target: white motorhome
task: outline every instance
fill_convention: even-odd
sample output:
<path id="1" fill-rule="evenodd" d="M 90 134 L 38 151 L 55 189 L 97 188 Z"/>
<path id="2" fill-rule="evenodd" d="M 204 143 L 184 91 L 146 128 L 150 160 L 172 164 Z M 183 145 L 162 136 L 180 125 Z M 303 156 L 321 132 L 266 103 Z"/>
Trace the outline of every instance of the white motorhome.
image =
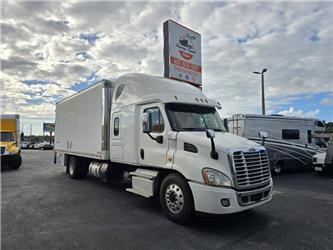
<path id="1" fill-rule="evenodd" d="M 261 144 L 263 139 L 259 137 L 259 132 L 266 132 L 268 136 L 264 141 L 265 147 L 268 151 L 270 161 L 272 169 L 276 174 L 280 173 L 284 168 L 299 166 L 305 166 L 312 167 L 312 156 L 317 153 L 326 150 L 327 145 L 323 138 L 317 136 L 317 133 L 321 133 L 325 131 L 325 126 L 323 122 L 317 119 L 312 118 L 294 117 L 287 117 L 279 115 L 267 115 L 237 114 L 228 119 L 228 128 L 231 133 L 241 136 Z"/>
<path id="2" fill-rule="evenodd" d="M 148 198 L 159 197 L 163 211 L 169 219 L 178 223 L 185 223 L 191 218 L 195 211 L 216 214 L 228 214 L 250 209 L 268 202 L 272 199 L 272 179 L 270 174 L 268 158 L 265 148 L 244 138 L 226 132 L 216 109 L 221 107 L 218 103 L 206 97 L 198 88 L 183 82 L 142 74 L 127 74 L 113 81 L 103 80 L 59 102 L 56 106 L 55 162 L 66 166 L 66 171 L 72 179 L 84 178 L 89 173 L 98 177 L 109 179 L 113 176 L 130 176 L 132 187 L 126 190 Z"/>

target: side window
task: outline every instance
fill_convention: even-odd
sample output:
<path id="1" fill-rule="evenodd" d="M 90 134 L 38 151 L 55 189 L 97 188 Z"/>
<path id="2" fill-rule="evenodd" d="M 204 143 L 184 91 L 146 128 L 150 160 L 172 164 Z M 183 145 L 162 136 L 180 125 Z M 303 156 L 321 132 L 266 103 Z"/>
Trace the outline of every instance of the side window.
<path id="1" fill-rule="evenodd" d="M 144 110 L 144 112 L 149 112 L 151 114 L 152 120 L 152 132 L 159 133 L 163 132 L 164 130 L 164 120 L 162 115 L 160 109 L 156 107 L 157 108 L 149 108 Z"/>
<path id="2" fill-rule="evenodd" d="M 327 146 L 323 140 L 322 138 L 315 138 L 315 144 L 320 147 L 323 148 L 327 148 Z"/>
<path id="3" fill-rule="evenodd" d="M 324 123 L 318 120 L 315 121 L 315 126 L 321 127 L 324 128 L 325 127 Z"/>
<path id="4" fill-rule="evenodd" d="M 282 139 L 298 139 L 300 138 L 300 134 L 299 130 L 291 129 L 283 129 L 282 132 Z"/>
<path id="5" fill-rule="evenodd" d="M 118 136 L 119 134 L 119 117 L 115 117 L 117 118 L 114 118 L 114 128 L 113 132 L 114 136 Z"/>

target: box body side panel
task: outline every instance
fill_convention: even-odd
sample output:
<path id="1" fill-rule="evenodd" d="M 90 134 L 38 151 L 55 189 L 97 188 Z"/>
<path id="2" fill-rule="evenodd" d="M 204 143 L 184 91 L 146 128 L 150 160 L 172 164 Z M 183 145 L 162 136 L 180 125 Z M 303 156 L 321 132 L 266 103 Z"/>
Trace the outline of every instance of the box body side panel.
<path id="1" fill-rule="evenodd" d="M 102 151 L 102 136 L 103 114 L 103 109 L 105 105 L 103 105 L 104 98 L 103 97 L 103 83 L 95 86 L 88 91 L 85 91 L 74 97 L 57 104 L 56 109 L 55 144 L 55 150 L 66 152 L 70 154 L 77 155 L 88 156 L 92 158 L 103 159 L 109 159 L 109 155 Z"/>

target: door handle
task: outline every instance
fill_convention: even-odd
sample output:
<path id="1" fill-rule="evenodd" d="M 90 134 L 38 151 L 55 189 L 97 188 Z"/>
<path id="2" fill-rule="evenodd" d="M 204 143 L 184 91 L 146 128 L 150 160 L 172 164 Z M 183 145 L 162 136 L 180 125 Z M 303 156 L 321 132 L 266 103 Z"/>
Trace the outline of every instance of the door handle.
<path id="1" fill-rule="evenodd" d="M 140 156 L 143 161 L 144 158 L 144 149 L 140 149 Z"/>

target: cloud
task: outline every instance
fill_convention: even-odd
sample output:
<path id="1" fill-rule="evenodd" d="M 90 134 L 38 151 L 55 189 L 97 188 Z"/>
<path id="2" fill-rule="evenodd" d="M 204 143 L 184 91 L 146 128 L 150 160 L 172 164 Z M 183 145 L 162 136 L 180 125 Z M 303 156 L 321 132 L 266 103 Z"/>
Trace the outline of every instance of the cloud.
<path id="1" fill-rule="evenodd" d="M 260 88 L 260 77 L 251 73 L 267 66 L 268 71 L 265 75 L 267 110 L 287 110 L 287 106 L 294 107 L 293 103 L 299 101 L 298 96 L 332 91 L 333 70 L 326 65 L 333 65 L 333 39 L 333 28 L 331 16 L 333 4 L 329 2 L 248 2 L 149 2 L 67 1 L 63 3 L 55 1 L 29 2 L 2 1 L 1 32 L 1 62 L 3 83 L 1 87 L 2 112 L 15 112 L 34 119 L 54 119 L 55 102 L 73 93 L 75 86 L 84 86 L 90 76 L 94 75 L 93 79 L 112 78 L 131 72 L 140 72 L 163 76 L 163 43 L 162 22 L 170 18 L 197 31 L 202 34 L 203 90 L 209 97 L 219 100 L 222 104 L 221 116 L 229 116 L 235 113 L 259 113 L 261 109 Z M 302 111 L 301 116 L 318 109 L 313 107 Z M 44 81 L 39 84 L 27 84 L 36 81 Z M 324 105 L 330 101 L 322 101 L 320 105 Z M 323 113 L 318 112 L 313 113 L 318 116 Z"/>
<path id="2" fill-rule="evenodd" d="M 3 60 L 2 61 L 2 65 L 1 65 L 3 70 L 14 69 L 20 68 L 21 69 L 26 68 L 24 69 L 30 70 L 34 68 L 37 64 L 36 63 L 25 59 L 21 57 L 14 56 L 7 59 Z"/>
<path id="3" fill-rule="evenodd" d="M 305 112 L 302 110 L 297 110 L 292 107 L 288 108 L 290 109 L 280 111 L 278 114 L 285 116 L 305 117 L 309 117 L 313 118 L 317 116 L 320 112 L 320 109 L 312 110 Z"/>
<path id="4" fill-rule="evenodd" d="M 331 106 L 333 105 L 333 97 L 328 97 L 323 99 L 319 102 L 324 105 Z"/>

